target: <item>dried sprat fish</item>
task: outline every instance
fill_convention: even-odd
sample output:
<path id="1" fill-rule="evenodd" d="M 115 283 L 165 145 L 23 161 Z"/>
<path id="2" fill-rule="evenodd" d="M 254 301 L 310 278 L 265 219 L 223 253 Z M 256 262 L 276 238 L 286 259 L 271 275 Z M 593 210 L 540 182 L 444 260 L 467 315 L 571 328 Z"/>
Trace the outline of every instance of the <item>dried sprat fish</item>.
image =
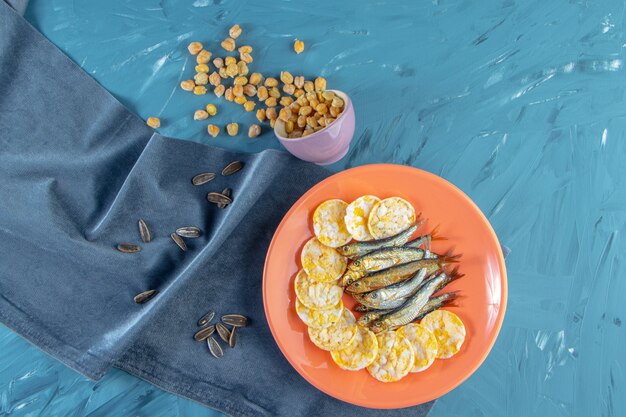
<path id="1" fill-rule="evenodd" d="M 214 318 L 215 314 L 215 312 L 214 311 L 210 311 L 207 313 L 202 317 L 198 320 L 198 326 L 203 326 L 207 324 Z"/>
<path id="2" fill-rule="evenodd" d="M 202 231 L 198 228 L 193 226 L 187 226 L 185 227 L 181 227 L 177 229 L 175 233 L 179 236 L 181 237 L 188 238 L 196 238 L 200 236 Z"/>
<path id="3" fill-rule="evenodd" d="M 172 239 L 181 250 L 186 251 L 187 251 L 187 246 L 183 239 L 178 234 L 174 233 L 173 233 L 170 235 Z"/>
<path id="4" fill-rule="evenodd" d="M 198 186 L 207 183 L 212 180 L 216 177 L 216 173 L 207 172 L 206 173 L 202 173 L 197 175 L 192 178 L 192 184 L 196 186 Z"/>
<path id="5" fill-rule="evenodd" d="M 215 330 L 215 325 L 212 325 L 201 329 L 194 334 L 194 339 L 197 341 L 202 341 L 206 339 L 214 333 L 216 329 Z"/>
<path id="6" fill-rule="evenodd" d="M 225 188 L 222 192 L 222 194 L 232 199 L 232 190 L 229 188 Z M 220 208 L 226 208 L 228 205 L 229 204 L 221 203 L 217 203 L 217 206 Z"/>
<path id="7" fill-rule="evenodd" d="M 224 342 L 228 343 L 230 338 L 230 334 L 231 332 L 221 323 L 217 323 L 216 325 L 216 329 L 220 337 Z"/>
<path id="8" fill-rule="evenodd" d="M 118 251 L 125 253 L 133 253 L 141 251 L 142 248 L 138 245 L 129 243 L 119 243 L 117 246 Z"/>
<path id="9" fill-rule="evenodd" d="M 211 336 L 207 338 L 207 342 L 209 350 L 213 356 L 217 358 L 221 358 L 223 355 L 223 351 L 216 339 Z"/>
<path id="10" fill-rule="evenodd" d="M 220 203 L 228 205 L 228 204 L 232 203 L 232 199 L 229 197 L 221 193 L 215 192 L 209 192 L 207 195 L 207 200 L 212 203 L 220 204 Z"/>
<path id="11" fill-rule="evenodd" d="M 248 320 L 245 316 L 237 314 L 229 314 L 222 316 L 222 322 L 229 325 L 236 327 L 245 327 L 247 324 Z"/>
<path id="12" fill-rule="evenodd" d="M 143 219 L 139 219 L 138 224 L 140 235 L 141 238 L 144 243 L 147 243 L 151 241 L 151 234 L 147 225 Z"/>
<path id="13" fill-rule="evenodd" d="M 233 174 L 237 172 L 242 169 L 243 165 L 244 164 L 240 161 L 234 161 L 230 163 L 225 167 L 224 168 L 221 173 L 224 176 L 228 176 Z"/>
<path id="14" fill-rule="evenodd" d="M 140 293 L 135 296 L 134 299 L 135 303 L 140 304 L 142 304 L 148 301 L 155 296 L 158 292 L 157 290 L 152 289 Z"/>
<path id="15" fill-rule="evenodd" d="M 234 348 L 236 344 L 236 327 L 233 327 L 231 331 L 231 332 L 228 343 L 231 348 Z"/>

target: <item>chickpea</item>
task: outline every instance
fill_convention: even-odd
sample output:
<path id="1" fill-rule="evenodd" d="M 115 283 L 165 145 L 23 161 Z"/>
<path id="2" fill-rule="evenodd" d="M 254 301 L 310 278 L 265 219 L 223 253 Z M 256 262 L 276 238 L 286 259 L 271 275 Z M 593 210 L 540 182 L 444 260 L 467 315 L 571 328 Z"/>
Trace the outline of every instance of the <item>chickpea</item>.
<path id="1" fill-rule="evenodd" d="M 229 35 L 231 38 L 236 39 L 241 35 L 242 31 L 241 27 L 237 24 L 236 24 L 230 28 L 229 31 Z"/>
<path id="2" fill-rule="evenodd" d="M 202 43 L 198 42 L 192 42 L 187 46 L 188 50 L 191 55 L 197 55 L 203 48 L 203 47 Z"/>
<path id="3" fill-rule="evenodd" d="M 209 115 L 206 111 L 202 110 L 196 110 L 194 113 L 194 120 L 206 120 L 209 116 Z"/>
<path id="4" fill-rule="evenodd" d="M 155 117 L 148 117 L 146 121 L 146 124 L 150 127 L 154 129 L 158 128 L 161 126 L 161 122 L 159 118 Z"/>
<path id="5" fill-rule="evenodd" d="M 237 123 L 229 123 L 228 125 L 227 123 L 226 129 L 229 136 L 235 136 L 239 133 L 238 132 L 239 127 Z"/>
<path id="6" fill-rule="evenodd" d="M 217 137 L 220 132 L 220 128 L 218 126 L 211 124 L 209 124 L 207 128 L 208 133 L 213 137 Z"/>
<path id="7" fill-rule="evenodd" d="M 254 124 L 250 126 L 248 132 L 248 137 L 251 138 L 255 138 L 259 136 L 261 132 L 261 128 L 259 125 L 255 124 Z"/>

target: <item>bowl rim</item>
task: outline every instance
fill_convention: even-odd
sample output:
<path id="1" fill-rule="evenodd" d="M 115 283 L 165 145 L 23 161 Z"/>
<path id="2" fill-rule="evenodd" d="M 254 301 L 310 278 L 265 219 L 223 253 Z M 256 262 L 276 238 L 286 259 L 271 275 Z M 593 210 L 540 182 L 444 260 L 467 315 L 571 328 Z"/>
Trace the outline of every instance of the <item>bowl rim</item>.
<path id="1" fill-rule="evenodd" d="M 351 100 L 347 93 L 340 90 L 327 89 L 315 92 L 321 92 L 330 91 L 341 96 L 345 103 L 344 109 L 342 113 L 336 119 L 334 123 L 329 126 L 327 126 L 320 130 L 304 137 L 296 138 L 290 138 L 283 136 L 278 133 L 276 129 L 279 124 L 284 125 L 285 122 L 277 118 L 273 130 L 275 135 L 279 140 L 283 141 L 287 141 L 291 143 L 303 141 L 314 138 L 334 125 L 344 117 L 352 106 Z"/>

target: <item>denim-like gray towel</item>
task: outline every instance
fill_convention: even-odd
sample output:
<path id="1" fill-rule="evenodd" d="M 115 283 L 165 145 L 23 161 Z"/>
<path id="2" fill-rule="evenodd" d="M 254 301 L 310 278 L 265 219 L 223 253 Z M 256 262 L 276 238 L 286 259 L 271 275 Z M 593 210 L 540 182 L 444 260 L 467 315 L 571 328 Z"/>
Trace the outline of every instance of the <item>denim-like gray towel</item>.
<path id="1" fill-rule="evenodd" d="M 232 153 L 198 144 L 160 137 L 133 115 L 2 1 L 0 3 L 0 320 L 50 354 L 92 379 L 99 379 L 110 366 L 118 367 L 171 391 L 236 416 L 347 416 L 406 415 L 410 410 L 387 411 L 367 410 L 338 401 L 314 389 L 289 366 L 272 338 L 263 313 L 261 287 L 264 256 L 275 228 L 292 203 L 308 188 L 330 174 L 326 170 L 272 150 L 253 155 Z M 193 341 L 197 321 L 209 308 L 221 313 L 237 312 L 253 318 L 251 326 L 241 331 L 238 349 L 227 351 L 224 359 L 217 360 L 209 356 L 206 344 Z M 221 177 L 202 187 L 191 186 L 190 178 L 201 171 L 216 171 L 235 158 L 245 162 L 244 170 L 230 177 Z M 139 242 L 137 219 L 145 218 L 155 237 L 139 254 L 122 254 L 113 248 L 120 241 Z M 201 238 L 189 241 L 189 251 L 181 252 L 168 236 L 178 226 L 197 225 L 205 232 Z M 233 188 L 234 203 L 223 211 L 205 201 L 206 191 Z M 147 305 L 134 304 L 133 295 L 154 287 L 161 292 Z M 412 416 L 426 415 L 431 403 L 410 409 Z"/>

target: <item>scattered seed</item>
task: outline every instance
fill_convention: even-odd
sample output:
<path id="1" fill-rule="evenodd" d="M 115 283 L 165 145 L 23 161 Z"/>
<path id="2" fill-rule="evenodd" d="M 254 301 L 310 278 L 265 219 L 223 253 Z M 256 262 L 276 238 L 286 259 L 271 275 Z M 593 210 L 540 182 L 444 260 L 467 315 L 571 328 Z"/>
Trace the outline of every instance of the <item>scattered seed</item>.
<path id="1" fill-rule="evenodd" d="M 148 301 L 155 296 L 158 292 L 157 290 L 151 289 L 138 294 L 134 297 L 134 302 L 138 304 L 142 304 Z"/>
<path id="2" fill-rule="evenodd" d="M 228 314 L 223 316 L 222 317 L 222 322 L 229 325 L 236 327 L 244 327 L 246 326 L 248 321 L 246 317 L 242 315 L 236 314 Z"/>
<path id="3" fill-rule="evenodd" d="M 215 173 L 207 172 L 206 173 L 202 173 L 197 175 L 192 178 L 192 184 L 196 186 L 202 185 L 214 179 L 216 175 Z"/>
<path id="4" fill-rule="evenodd" d="M 217 323 L 216 325 L 216 329 L 220 337 L 224 342 L 229 343 L 230 335 L 231 337 L 231 332 L 221 323 Z"/>
<path id="5" fill-rule="evenodd" d="M 232 199 L 229 197 L 221 193 L 213 192 L 209 192 L 207 195 L 207 199 L 209 202 L 218 204 L 221 203 L 228 205 L 228 204 L 232 203 Z"/>
<path id="6" fill-rule="evenodd" d="M 175 233 L 179 236 L 181 237 L 188 238 L 196 238 L 200 236 L 201 232 L 199 228 L 191 226 L 186 226 L 188 227 L 181 227 L 177 229 Z"/>
<path id="7" fill-rule="evenodd" d="M 219 358 L 223 357 L 223 351 L 216 339 L 211 336 L 207 338 L 207 342 L 208 346 L 210 352 L 214 357 Z"/>
<path id="8" fill-rule="evenodd" d="M 138 245 L 129 243 L 120 243 L 117 245 L 117 249 L 121 252 L 126 253 L 133 253 L 141 251 L 142 248 Z"/>
<path id="9" fill-rule="evenodd" d="M 197 341 L 202 341 L 206 339 L 210 336 L 215 332 L 215 325 L 212 325 L 201 329 L 194 334 L 194 339 Z"/>
<path id="10" fill-rule="evenodd" d="M 143 219 L 139 219 L 138 224 L 140 234 L 141 238 L 144 243 L 147 243 L 151 241 L 151 234 L 147 225 Z"/>
<path id="11" fill-rule="evenodd" d="M 198 320 L 198 326 L 203 326 L 209 323 L 214 317 L 215 316 L 215 312 L 214 311 L 210 311 Z"/>
<path id="12" fill-rule="evenodd" d="M 187 246 L 183 239 L 178 234 L 174 233 L 173 233 L 170 235 L 172 239 L 182 251 L 187 251 Z"/>
<path id="13" fill-rule="evenodd" d="M 236 342 L 236 327 L 233 327 L 231 331 L 231 332 L 228 343 L 231 348 L 235 348 Z"/>
<path id="14" fill-rule="evenodd" d="M 231 194 L 232 196 L 232 190 L 229 188 L 225 188 L 222 192 L 223 195 L 228 197 L 232 199 Z M 225 208 L 229 205 L 225 203 L 217 203 L 217 206 L 220 208 Z"/>
<path id="15" fill-rule="evenodd" d="M 243 165 L 242 162 L 238 161 L 234 161 L 230 163 L 221 171 L 222 176 L 228 176 L 233 174 L 237 172 L 242 169 Z"/>

